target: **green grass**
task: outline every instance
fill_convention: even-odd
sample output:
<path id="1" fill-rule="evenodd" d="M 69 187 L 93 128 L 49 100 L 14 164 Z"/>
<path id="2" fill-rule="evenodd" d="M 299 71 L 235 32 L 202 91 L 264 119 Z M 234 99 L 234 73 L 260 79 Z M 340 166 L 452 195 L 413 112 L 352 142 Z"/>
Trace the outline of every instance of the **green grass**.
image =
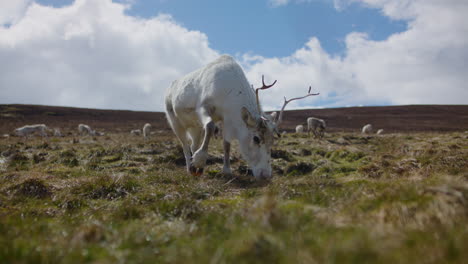
<path id="1" fill-rule="evenodd" d="M 468 141 L 464 133 L 433 134 L 429 133 L 401 134 L 365 137 L 349 133 L 328 134 L 323 140 L 315 140 L 304 135 L 286 135 L 274 148 L 272 161 L 276 174 L 271 184 L 259 184 L 248 176 L 235 174 L 233 179 L 221 175 L 222 165 L 219 161 L 222 151 L 220 141 L 213 141 L 209 151 L 215 158 L 202 177 L 186 176 L 180 147 L 172 135 L 161 135 L 146 142 L 140 138 L 113 133 L 106 137 L 84 138 L 77 143 L 70 137 L 43 140 L 39 138 L 25 140 L 13 137 L 0 141 L 0 263 L 308 263 L 463 263 L 468 257 Z M 245 165 L 234 145 L 232 166 L 234 171 Z"/>

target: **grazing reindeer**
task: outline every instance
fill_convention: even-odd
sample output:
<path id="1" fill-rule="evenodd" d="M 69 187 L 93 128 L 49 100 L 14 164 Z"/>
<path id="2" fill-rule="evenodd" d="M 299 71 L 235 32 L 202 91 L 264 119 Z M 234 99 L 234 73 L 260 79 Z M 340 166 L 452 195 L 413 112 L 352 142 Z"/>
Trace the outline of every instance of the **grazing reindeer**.
<path id="1" fill-rule="evenodd" d="M 142 134 L 142 130 L 140 129 L 133 129 L 135 130 L 131 130 L 130 133 L 131 135 L 140 136 Z"/>
<path id="2" fill-rule="evenodd" d="M 362 129 L 362 134 L 370 134 L 372 132 L 373 128 L 371 124 L 369 124 L 365 125 Z"/>
<path id="3" fill-rule="evenodd" d="M 50 130 L 45 124 L 35 124 L 33 125 L 26 125 L 22 127 L 15 129 L 14 132 L 15 135 L 20 136 L 26 137 L 34 133 L 34 132 L 38 132 L 42 137 L 47 137 L 47 131 L 51 131 Z"/>
<path id="4" fill-rule="evenodd" d="M 143 126 L 143 130 L 142 128 L 144 138 L 147 139 L 149 137 L 151 128 L 152 127 L 151 124 L 147 123 Z"/>
<path id="5" fill-rule="evenodd" d="M 92 128 L 88 125 L 84 124 L 79 124 L 78 127 L 79 135 L 89 135 L 94 136 L 96 135 L 96 131 L 91 129 Z"/>
<path id="6" fill-rule="evenodd" d="M 307 127 L 309 135 L 310 135 L 311 130 L 315 137 L 322 138 L 324 134 L 326 128 L 326 124 L 324 120 L 313 117 L 309 117 L 308 119 L 307 117 Z"/>
<path id="7" fill-rule="evenodd" d="M 198 176 L 202 174 L 208 155 L 208 146 L 215 130 L 215 125 L 218 121 L 222 126 L 224 157 L 223 173 L 232 174 L 229 161 L 231 140 L 238 140 L 241 154 L 252 169 L 253 174 L 256 179 L 270 179 L 272 175 L 270 157 L 275 133 L 279 136 L 277 125 L 266 117 L 262 110 L 259 102 L 258 91 L 270 88 L 275 84 L 276 80 L 270 85 L 265 85 L 263 75 L 262 80 L 263 86 L 254 90 L 250 88 L 249 84 L 242 69 L 231 56 L 224 55 L 208 65 L 173 82 L 167 91 L 165 99 L 166 115 L 170 125 L 182 145 L 188 173 Z"/>
<path id="8" fill-rule="evenodd" d="M 296 133 L 303 133 L 304 131 L 304 126 L 302 125 L 297 125 L 295 129 Z"/>

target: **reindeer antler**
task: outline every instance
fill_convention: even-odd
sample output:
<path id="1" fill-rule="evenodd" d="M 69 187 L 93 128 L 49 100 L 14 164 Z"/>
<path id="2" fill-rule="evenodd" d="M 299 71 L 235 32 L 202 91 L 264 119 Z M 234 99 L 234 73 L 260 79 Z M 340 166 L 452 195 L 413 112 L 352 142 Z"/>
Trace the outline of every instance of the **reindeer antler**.
<path id="1" fill-rule="evenodd" d="M 262 75 L 262 87 L 258 88 L 255 89 L 256 96 L 256 100 L 259 113 L 261 116 L 261 111 L 259 98 L 258 93 L 259 90 L 262 90 L 270 88 L 275 84 L 276 84 L 277 80 L 276 80 L 270 85 L 266 85 L 264 81 L 264 75 Z M 253 86 L 252 84 L 252 88 L 253 90 Z"/>
<path id="2" fill-rule="evenodd" d="M 311 86 L 309 86 L 309 88 L 308 93 L 304 96 L 300 97 L 292 98 L 288 100 L 284 97 L 285 102 L 284 103 L 281 110 L 279 115 L 278 120 L 276 123 L 276 127 L 279 127 L 280 123 L 281 123 L 284 110 L 287 104 L 291 102 L 292 101 L 302 99 L 311 96 L 319 95 L 319 93 L 311 93 Z"/>

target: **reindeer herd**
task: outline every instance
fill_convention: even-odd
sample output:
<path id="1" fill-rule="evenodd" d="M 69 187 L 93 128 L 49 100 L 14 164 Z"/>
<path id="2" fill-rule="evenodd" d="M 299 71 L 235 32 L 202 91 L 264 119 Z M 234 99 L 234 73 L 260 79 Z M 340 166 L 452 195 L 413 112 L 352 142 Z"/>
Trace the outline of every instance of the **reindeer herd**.
<path id="1" fill-rule="evenodd" d="M 36 124 L 32 125 L 26 125 L 22 127 L 15 129 L 13 135 L 21 137 L 27 137 L 31 136 L 35 134 L 39 135 L 43 137 L 51 136 L 60 137 L 64 136 L 59 128 L 50 129 L 47 125 L 43 124 Z M 89 125 L 83 124 L 79 124 L 77 128 L 78 132 L 78 135 L 83 136 L 89 135 L 90 136 L 103 136 L 106 134 L 103 132 L 99 132 L 93 129 Z M 135 129 L 130 131 L 131 135 L 141 136 L 142 134 L 145 139 L 149 138 L 151 127 L 150 123 L 146 123 L 143 127 L 143 129 Z"/>
<path id="2" fill-rule="evenodd" d="M 259 98 L 259 91 L 272 88 L 276 83 L 276 79 L 271 85 L 266 85 L 262 75 L 262 87 L 254 88 L 250 85 L 240 65 L 229 55 L 224 55 L 202 68 L 174 81 L 166 91 L 165 100 L 165 110 L 167 119 L 175 135 L 181 144 L 186 163 L 187 173 L 197 176 L 203 174 L 208 156 L 208 147 L 212 138 L 222 138 L 223 142 L 224 155 L 223 173 L 228 175 L 232 174 L 230 163 L 231 142 L 235 140 L 239 142 L 240 153 L 250 167 L 255 178 L 259 180 L 267 180 L 272 178 L 271 148 L 277 138 L 281 137 L 280 128 L 285 108 L 290 102 L 319 94 L 311 92 L 311 86 L 305 96 L 288 99 L 284 96 L 284 103 L 279 113 L 266 114 L 262 109 Z M 14 131 L 16 135 L 26 137 L 35 133 L 45 137 L 48 133 L 58 136 L 62 136 L 60 129 L 50 129 L 44 124 L 22 126 Z M 308 134 L 312 133 L 317 138 L 323 138 L 326 128 L 326 122 L 320 118 L 310 117 L 306 120 Z M 105 134 L 92 129 L 88 124 L 78 124 L 78 134 L 96 136 Z M 140 129 L 131 129 L 130 134 L 146 138 L 150 135 L 151 125 L 147 123 Z M 371 133 L 372 125 L 368 124 L 362 128 L 362 133 Z M 304 125 L 298 125 L 295 133 L 302 133 L 306 130 Z M 384 131 L 380 129 L 376 134 L 380 134 Z"/>

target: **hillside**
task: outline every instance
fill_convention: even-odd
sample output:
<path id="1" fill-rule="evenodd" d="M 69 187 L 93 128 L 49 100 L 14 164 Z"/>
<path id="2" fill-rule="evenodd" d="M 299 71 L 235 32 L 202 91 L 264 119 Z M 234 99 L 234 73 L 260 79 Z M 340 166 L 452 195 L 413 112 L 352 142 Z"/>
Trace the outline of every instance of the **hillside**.
<path id="1" fill-rule="evenodd" d="M 305 123 L 306 118 L 310 116 L 322 118 L 327 121 L 328 131 L 356 131 L 369 122 L 376 128 L 382 128 L 389 132 L 457 131 L 468 130 L 468 105 L 411 105 L 405 106 L 359 107 L 298 110 L 285 111 L 282 129 L 291 130 L 298 124 Z M 98 129 L 110 132 L 126 132 L 132 129 L 142 127 L 144 123 L 151 123 L 155 127 L 161 130 L 168 130 L 169 128 L 163 112 L 151 112 L 120 110 L 104 110 L 80 108 L 32 105 L 0 105 L 0 133 L 11 133 L 11 129 L 27 124 L 44 123 L 51 127 L 60 127 L 63 131 L 74 130 L 79 123 L 86 123 Z"/>

